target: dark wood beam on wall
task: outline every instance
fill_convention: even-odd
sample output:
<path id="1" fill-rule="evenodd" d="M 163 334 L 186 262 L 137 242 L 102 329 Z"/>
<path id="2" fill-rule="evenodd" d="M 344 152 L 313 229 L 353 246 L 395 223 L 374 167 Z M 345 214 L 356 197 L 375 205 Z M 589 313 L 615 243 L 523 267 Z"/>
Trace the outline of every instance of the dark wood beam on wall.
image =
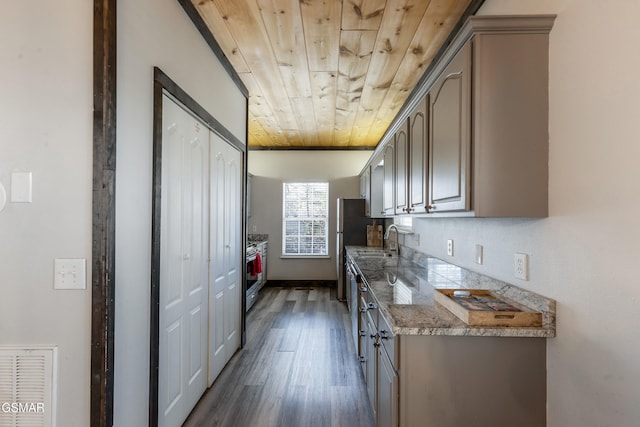
<path id="1" fill-rule="evenodd" d="M 90 426 L 95 427 L 113 426 L 114 362 L 115 269 L 115 203 L 116 141 L 116 6 L 117 0 L 94 0 L 93 67 L 93 159 L 92 236 L 92 304 L 91 327 L 91 371 Z"/>

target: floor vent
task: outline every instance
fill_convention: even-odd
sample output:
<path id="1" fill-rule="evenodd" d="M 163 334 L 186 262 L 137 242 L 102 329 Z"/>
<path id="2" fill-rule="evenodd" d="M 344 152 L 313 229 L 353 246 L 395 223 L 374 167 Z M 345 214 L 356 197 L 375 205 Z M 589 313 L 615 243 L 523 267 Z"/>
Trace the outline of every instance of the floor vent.
<path id="1" fill-rule="evenodd" d="M 31 347 L 27 348 L 7 347 L 0 347 L 0 426 L 23 427 L 55 427 L 55 415 L 56 351 L 56 347 Z"/>

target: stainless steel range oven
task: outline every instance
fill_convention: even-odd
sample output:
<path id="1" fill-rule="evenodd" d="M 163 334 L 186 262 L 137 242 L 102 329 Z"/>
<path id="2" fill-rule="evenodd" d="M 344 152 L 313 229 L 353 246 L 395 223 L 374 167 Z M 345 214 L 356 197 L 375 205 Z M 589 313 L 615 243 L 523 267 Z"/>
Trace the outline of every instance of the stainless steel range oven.
<path id="1" fill-rule="evenodd" d="M 259 272 L 256 271 L 255 266 L 255 262 L 258 252 L 258 247 L 254 244 L 248 244 L 246 250 L 246 275 L 247 279 L 246 304 L 246 310 L 249 310 L 255 302 L 259 289 Z"/>

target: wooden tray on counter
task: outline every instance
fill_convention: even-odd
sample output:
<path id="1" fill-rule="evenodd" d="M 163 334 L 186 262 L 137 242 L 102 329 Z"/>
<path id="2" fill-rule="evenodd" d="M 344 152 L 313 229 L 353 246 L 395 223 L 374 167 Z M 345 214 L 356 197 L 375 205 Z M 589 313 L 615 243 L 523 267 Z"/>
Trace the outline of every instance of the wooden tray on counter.
<path id="1" fill-rule="evenodd" d="M 506 326 L 529 327 L 542 327 L 542 314 L 487 290 L 457 289 L 435 289 L 435 301 L 442 305 L 467 324 L 471 326 Z M 454 291 L 467 291 L 470 295 L 466 297 L 462 296 L 454 296 Z"/>
<path id="2" fill-rule="evenodd" d="M 382 229 L 383 229 L 382 225 L 377 225 L 374 218 L 372 225 L 367 225 L 367 246 L 372 247 L 383 247 L 383 238 Z"/>

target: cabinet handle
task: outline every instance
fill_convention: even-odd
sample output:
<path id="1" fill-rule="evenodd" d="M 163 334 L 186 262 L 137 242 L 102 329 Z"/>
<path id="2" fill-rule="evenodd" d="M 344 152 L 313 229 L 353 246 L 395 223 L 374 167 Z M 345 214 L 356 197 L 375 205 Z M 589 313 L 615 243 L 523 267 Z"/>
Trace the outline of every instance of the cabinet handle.
<path id="1" fill-rule="evenodd" d="M 361 287 L 359 290 L 362 292 L 366 292 L 369 290 L 365 287 Z"/>
<path id="2" fill-rule="evenodd" d="M 365 313 L 367 310 L 367 308 L 365 307 L 360 307 L 359 310 L 360 312 Z"/>
<path id="3" fill-rule="evenodd" d="M 377 335 L 378 334 L 370 334 L 370 338 L 373 339 L 375 339 Z"/>
<path id="4" fill-rule="evenodd" d="M 385 211 L 384 210 L 379 213 L 383 215 L 385 214 Z"/>
<path id="5" fill-rule="evenodd" d="M 384 330 L 381 330 L 379 333 L 381 339 L 388 340 L 389 338 L 386 334 L 388 333 Z"/>
<path id="6" fill-rule="evenodd" d="M 364 330 L 360 330 L 359 333 L 360 336 L 363 337 L 366 335 L 366 331 Z"/>
<path id="7" fill-rule="evenodd" d="M 360 356 L 359 358 L 358 356 L 358 361 L 361 363 L 365 363 L 366 361 L 365 357 L 364 356 Z"/>
<path id="8" fill-rule="evenodd" d="M 377 307 L 375 303 L 370 303 L 367 305 L 367 309 L 376 309 Z"/>
<path id="9" fill-rule="evenodd" d="M 435 209 L 434 206 L 430 205 L 427 205 L 425 208 L 426 212 L 430 212 L 431 210 Z"/>

